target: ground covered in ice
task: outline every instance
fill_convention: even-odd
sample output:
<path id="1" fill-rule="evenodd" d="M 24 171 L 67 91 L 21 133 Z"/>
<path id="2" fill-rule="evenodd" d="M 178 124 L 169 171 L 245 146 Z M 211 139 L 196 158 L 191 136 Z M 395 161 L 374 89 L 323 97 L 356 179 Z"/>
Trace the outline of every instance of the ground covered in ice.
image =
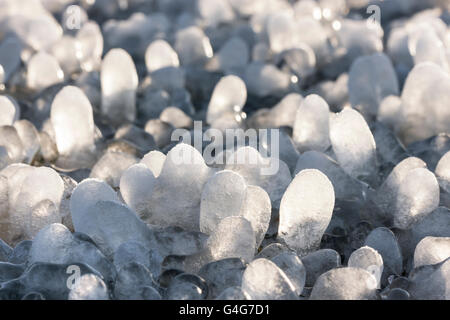
<path id="1" fill-rule="evenodd" d="M 302 299 L 450 299 L 450 3 L 443 0 L 0 0 L 0 299 Z"/>

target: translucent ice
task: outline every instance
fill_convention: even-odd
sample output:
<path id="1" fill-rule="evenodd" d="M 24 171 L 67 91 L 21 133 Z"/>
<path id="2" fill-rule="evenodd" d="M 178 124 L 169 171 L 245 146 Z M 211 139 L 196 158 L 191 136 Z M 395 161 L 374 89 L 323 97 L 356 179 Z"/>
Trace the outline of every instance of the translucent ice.
<path id="1" fill-rule="evenodd" d="M 160 120 L 171 125 L 175 128 L 191 128 L 193 124 L 193 122 L 191 118 L 187 115 L 180 109 L 176 107 L 168 107 L 161 112 L 160 116 Z"/>
<path id="2" fill-rule="evenodd" d="M 348 73 L 343 73 L 334 81 L 328 80 L 320 82 L 308 92 L 313 93 L 320 95 L 329 105 L 330 109 L 334 111 L 338 111 L 342 110 L 343 106 L 347 105 L 349 101 L 348 92 L 348 81 L 349 77 Z"/>
<path id="3" fill-rule="evenodd" d="M 305 284 L 306 274 L 306 270 L 302 262 L 295 253 L 291 252 L 286 252 L 278 255 L 270 260 L 275 263 L 286 275 L 290 279 L 296 290 L 296 295 L 300 296 L 303 290 Z"/>
<path id="4" fill-rule="evenodd" d="M 25 157 L 24 161 L 27 163 L 31 163 L 34 159 L 36 155 L 40 148 L 39 134 L 37 130 L 33 124 L 29 121 L 25 119 L 15 121 L 14 126 L 22 142 L 23 148 L 24 146 Z"/>
<path id="5" fill-rule="evenodd" d="M 140 151 L 144 152 L 144 153 L 154 149 L 155 147 L 155 142 L 153 138 L 149 133 L 142 129 L 132 124 L 126 124 L 118 129 L 113 137 L 118 140 L 124 141 L 130 144 L 135 147 Z"/>
<path id="6" fill-rule="evenodd" d="M 380 25 L 371 24 L 371 28 L 366 20 L 362 20 L 342 19 L 340 24 L 340 28 L 336 31 L 337 40 L 338 38 L 340 48 L 345 48 L 344 55 L 339 60 L 339 67 L 345 70 L 346 67 L 350 67 L 353 61 L 360 56 L 372 54 L 383 50 L 383 43 L 382 41 L 383 31 Z"/>
<path id="7" fill-rule="evenodd" d="M 9 215 L 4 223 L 7 228 L 1 238 L 10 243 L 16 243 L 21 240 L 32 238 L 36 233 L 40 229 L 52 222 L 60 222 L 61 220 L 58 209 L 61 201 L 64 189 L 64 185 L 62 180 L 58 174 L 52 169 L 47 167 L 27 167 L 18 168 L 12 172 L 13 176 L 8 176 L 9 195 Z"/>
<path id="8" fill-rule="evenodd" d="M 87 21 L 78 32 L 76 36 L 76 40 L 78 41 L 79 49 L 78 54 L 79 54 L 78 58 L 82 69 L 88 72 L 99 69 L 101 64 L 101 57 L 103 53 L 103 36 L 101 32 L 100 28 L 96 23 L 92 21 Z"/>
<path id="9" fill-rule="evenodd" d="M 161 296 L 158 290 L 153 287 L 154 286 L 144 285 L 146 286 L 141 286 L 136 289 L 136 290 L 132 291 L 130 295 L 126 299 L 133 300 L 161 300 Z"/>
<path id="10" fill-rule="evenodd" d="M 343 111 L 331 117 L 330 122 L 330 138 L 333 150 L 341 167 L 351 176 L 357 179 L 363 179 L 373 182 L 377 171 L 376 146 L 373 136 L 366 122 L 359 112 L 350 108 L 344 108 Z"/>
<path id="11" fill-rule="evenodd" d="M 438 162 L 444 155 L 444 154 L 450 150 L 450 133 L 442 133 L 424 140 L 412 143 L 408 146 L 407 150 L 412 156 L 416 156 L 425 161 L 430 171 L 431 170 L 435 170 Z"/>
<path id="12" fill-rule="evenodd" d="M 414 270 L 409 277 L 410 281 L 412 282 L 408 289 L 411 295 L 412 299 L 419 300 L 449 300 L 449 292 L 450 284 L 449 280 L 450 270 L 450 259 L 446 259 L 445 261 L 435 265 L 423 266 Z"/>
<path id="13" fill-rule="evenodd" d="M 207 59 L 211 58 L 213 55 L 213 50 L 210 43 L 208 37 L 204 34 L 203 30 L 196 26 L 192 26 L 178 31 L 175 35 L 175 49 L 179 56 L 180 61 L 182 65 L 197 64 L 201 64 L 205 63 Z"/>
<path id="14" fill-rule="evenodd" d="M 303 98 L 300 94 L 292 93 L 287 95 L 277 104 L 271 109 L 271 113 L 277 118 L 273 120 L 275 122 L 273 126 L 274 127 L 288 126 L 293 127 L 294 125 L 295 118 L 298 108 L 303 100 Z"/>
<path id="15" fill-rule="evenodd" d="M 163 148 L 171 142 L 171 137 L 174 127 L 170 124 L 163 121 L 159 119 L 150 119 L 145 126 L 145 131 L 152 135 L 158 148 Z"/>
<path id="16" fill-rule="evenodd" d="M 20 56 L 21 58 L 21 53 L 23 45 L 20 40 L 15 37 L 7 37 L 0 42 L 0 64 L 3 68 L 4 74 L 4 79 L 5 84 L 9 80 L 12 74 L 19 68 L 21 61 Z"/>
<path id="17" fill-rule="evenodd" d="M 229 0 L 230 3 L 233 8 L 242 15 L 245 16 L 252 15 L 256 13 L 261 9 L 261 5 L 259 3 L 255 3 L 250 0 Z"/>
<path id="18" fill-rule="evenodd" d="M 113 261 L 116 268 L 118 270 L 123 266 L 130 262 L 136 262 L 141 264 L 147 268 L 152 274 L 155 277 L 159 276 L 161 269 L 161 264 L 162 258 L 155 250 L 150 250 L 141 243 L 135 241 L 123 242 L 114 253 Z"/>
<path id="19" fill-rule="evenodd" d="M 439 206 L 439 185 L 436 178 L 433 173 L 426 169 L 421 168 L 410 170 L 402 180 L 397 191 L 395 205 L 391 210 L 393 211 L 394 225 L 395 226 L 402 229 L 407 229 L 415 222 L 422 219 Z M 419 185 L 416 181 L 420 181 Z"/>
<path id="20" fill-rule="evenodd" d="M 249 49 L 247 43 L 239 37 L 233 37 L 226 42 L 220 49 L 215 57 L 218 61 L 219 68 L 225 72 L 234 70 L 238 70 L 246 66 L 249 60 Z"/>
<path id="21" fill-rule="evenodd" d="M 235 216 L 223 218 L 208 239 L 204 248 L 196 253 L 186 257 L 184 264 L 184 268 L 187 272 L 198 273 L 202 267 L 211 262 L 229 258 L 239 258 L 247 263 L 252 260 L 255 252 L 255 237 L 250 222 L 244 218 Z"/>
<path id="22" fill-rule="evenodd" d="M 136 289 L 144 286 L 148 286 L 153 287 L 156 285 L 153 279 L 151 274 L 147 268 L 139 263 L 135 262 L 130 262 L 118 269 L 118 274 L 114 290 L 114 294 L 117 299 L 131 299 L 135 293 Z"/>
<path id="23" fill-rule="evenodd" d="M 182 256 L 194 255 L 206 248 L 206 243 L 208 239 L 208 236 L 198 231 L 187 231 L 179 227 L 167 227 L 160 229 L 154 230 L 154 234 L 158 251 L 163 256 L 173 255 Z"/>
<path id="24" fill-rule="evenodd" d="M 17 265 L 5 262 L 0 262 L 0 282 L 6 282 L 10 280 L 15 279 L 21 276 L 25 269 L 25 266 L 21 265 Z"/>
<path id="25" fill-rule="evenodd" d="M 296 81 L 300 80 L 301 81 L 306 79 L 315 73 L 316 62 L 316 58 L 314 52 L 308 45 L 301 43 L 294 48 L 283 52 L 279 58 L 282 70 L 287 70 L 291 72 L 295 77 L 297 77 Z"/>
<path id="26" fill-rule="evenodd" d="M 4 262 L 8 261 L 8 259 L 13 250 L 9 245 L 2 240 L 0 238 L 0 262 Z"/>
<path id="27" fill-rule="evenodd" d="M 437 264 L 445 260 L 450 257 L 450 237 L 426 237 L 417 244 L 414 254 L 414 269 L 424 265 L 432 265 Z"/>
<path id="28" fill-rule="evenodd" d="M 123 204 L 113 201 L 97 201 L 93 206 L 89 206 L 85 215 L 74 220 L 75 231 L 85 233 L 91 237 L 95 242 L 109 257 L 122 243 L 133 240 L 147 244 L 149 241 L 149 230 L 145 223 L 141 221 L 133 211 Z"/>
<path id="29" fill-rule="evenodd" d="M 53 139 L 47 132 L 41 132 L 43 131 L 39 132 L 40 144 L 40 150 L 39 154 L 42 155 L 42 156 L 45 161 L 52 162 L 56 161 L 58 157 L 58 152 L 56 144 Z"/>
<path id="30" fill-rule="evenodd" d="M 64 191 L 60 205 L 59 210 L 63 224 L 71 230 L 73 231 L 73 225 L 72 218 L 70 210 L 70 201 L 73 190 L 75 189 L 78 184 L 75 180 L 70 177 L 65 175 L 61 175 L 64 185 Z"/>
<path id="31" fill-rule="evenodd" d="M 98 71 L 85 71 L 80 74 L 75 81 L 75 85 L 79 87 L 85 93 L 92 105 L 96 107 L 101 105 L 101 100 L 100 76 L 100 74 Z"/>
<path id="32" fill-rule="evenodd" d="M 16 296 L 11 299 L 19 299 L 29 293 L 37 292 L 42 298 L 50 300 L 67 300 L 70 289 L 68 285 L 68 275 L 67 270 L 71 270 L 68 268 L 79 268 L 80 276 L 87 274 L 93 274 L 99 277 L 102 277 L 96 270 L 86 264 L 75 262 L 77 263 L 65 264 L 37 263 L 30 266 L 19 278 L 3 283 L 2 287 L 0 290 L 2 295 L 6 291 L 14 292 Z"/>
<path id="33" fill-rule="evenodd" d="M 402 105 L 401 109 L 402 119 L 401 127 L 399 127 L 398 132 L 399 136 L 407 145 L 413 142 L 425 139 L 442 132 L 446 132 L 450 126 L 450 114 L 443 101 L 450 99 L 450 76 L 438 66 L 429 62 L 418 64 L 410 73 L 406 80 L 402 94 Z"/>
<path id="34" fill-rule="evenodd" d="M 227 258 L 241 258 L 247 262 L 251 261 L 255 252 L 255 241 L 254 234 L 250 222 L 244 218 L 240 217 L 227 217 L 221 220 L 208 240 L 207 247 L 210 252 L 212 261 L 215 261 Z"/>
<path id="35" fill-rule="evenodd" d="M 387 300 L 410 300 L 410 294 L 406 290 L 399 288 L 395 288 L 391 290 L 389 290 L 389 293 L 387 297 Z"/>
<path id="36" fill-rule="evenodd" d="M 0 146 L 3 146 L 6 150 L 8 156 L 12 163 L 21 162 L 25 157 L 25 152 L 23 144 L 17 131 L 13 126 L 9 126 L 5 125 L 0 127 Z"/>
<path id="37" fill-rule="evenodd" d="M 401 275 L 403 267 L 403 262 L 402 253 L 397 240 L 395 236 L 392 231 L 385 227 L 381 227 L 373 230 L 368 236 L 365 241 L 365 245 L 374 249 L 382 256 L 384 267 L 382 275 L 381 280 L 382 285 L 385 285 L 388 277 L 391 275 Z"/>
<path id="38" fill-rule="evenodd" d="M 379 188 L 377 192 L 376 199 L 377 204 L 384 212 L 389 213 L 393 208 L 397 193 L 401 182 L 410 171 L 417 168 L 426 168 L 426 164 L 418 158 L 414 157 L 410 157 L 397 164 L 387 178 Z"/>
<path id="39" fill-rule="evenodd" d="M 108 284 L 114 280 L 116 272 L 112 263 L 107 260 L 103 254 L 91 240 L 87 241 L 80 238 L 73 234 L 64 226 L 58 223 L 55 223 L 41 229 L 34 239 L 30 251 L 29 263 L 41 262 L 59 264 L 77 263 L 78 262 L 87 264 L 101 273 Z"/>
<path id="40" fill-rule="evenodd" d="M 255 236 L 255 248 L 258 249 L 262 242 L 269 227 L 271 215 L 272 208 L 270 199 L 267 193 L 261 188 L 257 186 L 247 186 L 246 194 L 243 205 L 241 208 L 240 214 L 250 222 Z"/>
<path id="41" fill-rule="evenodd" d="M 228 216 L 239 216 L 243 204 L 246 196 L 247 186 L 243 177 L 240 175 L 231 171 L 225 170 L 217 173 L 209 179 L 204 188 L 202 193 L 200 209 L 200 231 L 210 235 L 221 220 Z"/>
<path id="42" fill-rule="evenodd" d="M 303 256 L 317 249 L 323 234 L 330 221 L 334 206 L 335 198 L 333 186 L 327 177 L 319 171 L 314 169 L 307 169 L 297 174 L 287 189 L 283 196 L 280 206 L 280 221 L 278 233 L 278 237 L 284 240 L 291 248 L 296 250 L 299 255 Z"/>
<path id="43" fill-rule="evenodd" d="M 281 71 L 271 64 L 266 64 L 259 62 L 253 62 L 248 65 L 246 69 L 244 78 L 249 92 L 254 94 L 259 97 L 262 97 L 273 94 L 278 94 L 285 91 L 288 87 L 292 78 L 287 74 Z"/>
<path id="44" fill-rule="evenodd" d="M 328 54 L 327 41 L 327 34 L 326 30 L 322 24 L 318 21 L 312 17 L 303 17 L 297 20 L 294 32 L 297 43 L 304 43 L 313 50 L 316 57 L 318 63 L 323 63 L 324 59 Z M 308 32 L 304 32 L 304 30 L 308 30 Z"/>
<path id="45" fill-rule="evenodd" d="M 222 116 L 227 113 L 238 114 L 240 113 L 247 99 L 247 91 L 245 83 L 237 76 L 230 75 L 222 78 L 216 85 L 213 92 L 208 106 L 207 117 L 207 122 L 211 124 Z"/>
<path id="46" fill-rule="evenodd" d="M 138 213 L 144 212 L 147 199 L 150 198 L 156 180 L 151 170 L 144 164 L 135 164 L 128 168 L 122 175 L 120 179 L 120 192 L 127 205 Z"/>
<path id="47" fill-rule="evenodd" d="M 9 202 L 8 204 L 10 207 L 14 206 L 16 199 L 24 180 L 33 169 L 34 168 L 30 166 L 25 164 L 19 163 L 9 165 L 1 171 L 1 175 L 5 177 L 7 182 L 8 190 L 5 194 L 5 200 Z"/>
<path id="48" fill-rule="evenodd" d="M 410 53 L 408 46 L 409 34 L 412 32 L 405 26 L 399 25 L 401 26 L 393 27 L 387 40 L 386 47 L 387 52 L 391 58 L 395 65 L 402 67 L 408 70 L 414 66 L 413 58 Z"/>
<path id="49" fill-rule="evenodd" d="M 53 56 L 48 54 L 44 52 L 38 52 L 28 61 L 27 68 L 27 84 L 29 88 L 39 91 L 44 89 L 52 85 L 62 82 L 64 78 L 64 73 L 59 65 L 58 61 Z"/>
<path id="50" fill-rule="evenodd" d="M 285 245 L 284 244 L 275 242 L 268 245 L 263 248 L 255 257 L 255 259 L 262 258 L 269 259 L 269 260 L 282 253 L 292 251 Z"/>
<path id="51" fill-rule="evenodd" d="M 370 300 L 375 299 L 377 283 L 375 278 L 372 274 L 365 270 L 360 268 L 355 268 L 347 267 L 345 268 L 339 268 L 331 270 L 320 276 L 314 286 L 310 298 L 312 300 Z"/>
<path id="52" fill-rule="evenodd" d="M 32 300 L 59 299 L 374 299 L 388 300 L 449 299 L 448 240 L 450 234 L 449 113 L 445 100 L 449 100 L 450 36 L 446 0 L 407 1 L 349 0 L 154 0 L 152 9 L 142 0 L 81 0 L 70 7 L 72 0 L 0 0 L 0 123 L 0 240 L 0 298 Z M 238 141 L 203 157 L 195 139 L 199 133 L 193 122 L 203 120 L 216 132 L 239 128 Z M 382 23 L 372 23 L 378 16 L 363 17 L 372 2 L 382 8 Z M 81 280 L 71 289 L 67 267 L 82 269 Z M 277 128 L 253 141 L 253 129 Z M 71 9 L 79 9 L 80 16 L 72 17 Z M 174 139 L 184 128 L 188 135 Z M 80 18 L 74 29 L 73 18 Z"/>
<path id="53" fill-rule="evenodd" d="M 212 177 L 208 181 L 203 189 L 200 210 L 200 230 L 207 234 L 211 234 L 220 221 L 224 218 L 230 216 L 241 216 L 245 218 L 250 222 L 255 233 L 256 248 L 258 248 L 268 228 L 271 214 L 271 207 L 270 198 L 264 190 L 256 186 L 248 186 L 242 176 L 232 171 L 225 170 L 217 173 Z"/>
<path id="54" fill-rule="evenodd" d="M 322 10 L 322 18 L 325 20 L 332 20 L 336 18 L 345 13 L 348 7 L 352 5 L 350 0 L 350 5 L 347 1 L 341 0 L 336 1 L 330 0 L 320 0 L 319 3 Z"/>
<path id="55" fill-rule="evenodd" d="M 319 277 L 326 272 L 333 269 L 341 267 L 341 258 L 338 252 L 334 250 L 330 249 L 321 249 L 304 256 L 301 260 L 306 270 L 306 276 L 305 285 L 308 287 L 313 287 Z"/>
<path id="56" fill-rule="evenodd" d="M 260 109 L 253 114 L 248 120 L 247 123 L 248 126 L 256 129 L 261 128 L 276 128 L 284 126 L 293 127 L 295 120 L 297 111 L 303 99 L 303 98 L 300 94 L 292 93 L 287 95 L 278 103 L 274 107 L 270 109 Z"/>
<path id="57" fill-rule="evenodd" d="M 266 61 L 270 59 L 271 53 L 269 45 L 265 42 L 261 41 L 261 42 L 256 43 L 252 51 L 252 57 L 253 61 L 258 61 L 262 62 Z"/>
<path id="58" fill-rule="evenodd" d="M 134 121 L 136 110 L 136 91 L 138 84 L 138 78 L 135 65 L 130 55 L 122 49 L 111 49 L 106 55 L 103 60 L 101 68 L 102 107 L 102 112 L 105 117 L 109 119 L 112 124 L 117 126 L 121 124 Z"/>
<path id="59" fill-rule="evenodd" d="M 317 19 L 321 18 L 322 16 L 320 5 L 320 4 L 315 1 L 311 0 L 302 0 L 304 1 L 299 1 L 294 4 L 293 8 L 296 18 L 300 18 L 305 16 L 310 17 L 317 17 Z"/>
<path id="60" fill-rule="evenodd" d="M 109 295 L 108 290 L 105 284 L 102 279 L 97 276 L 93 274 L 85 274 L 79 278 L 71 289 L 68 296 L 68 300 L 109 300 Z"/>
<path id="61" fill-rule="evenodd" d="M 194 107 L 192 103 L 192 95 L 185 87 L 184 89 L 184 84 L 183 87 L 174 88 L 172 89 L 168 89 L 171 93 L 171 99 L 170 104 L 177 107 L 190 116 L 194 115 L 195 111 Z"/>
<path id="62" fill-rule="evenodd" d="M 425 27 L 419 27 L 414 30 L 409 38 L 408 46 L 413 57 L 415 65 L 425 62 L 432 62 L 440 66 L 444 70 L 449 71 L 449 66 L 446 54 L 446 49 L 443 43 L 433 28 L 429 26 Z"/>
<path id="63" fill-rule="evenodd" d="M 156 38 L 164 37 L 170 26 L 170 22 L 165 14 L 158 12 L 148 14 L 148 15 L 143 12 L 134 12 L 126 19 L 111 19 L 104 23 L 102 27 L 106 48 L 122 48 L 132 55 L 140 55 L 144 53 L 149 43 Z M 104 2 L 105 5 L 111 5 L 110 3 Z M 104 9 L 99 9 L 101 13 Z"/>
<path id="64" fill-rule="evenodd" d="M 23 3 L 19 4 L 15 1 L 3 1 L 2 4 L 3 8 L 2 13 L 7 22 L 6 29 L 9 33 L 14 33 L 28 46 L 37 51 L 47 48 L 61 37 L 63 30 L 54 17 L 44 7 L 40 1 L 27 1 L 25 5 Z"/>
<path id="65" fill-rule="evenodd" d="M 179 67 L 179 62 L 177 53 L 173 50 L 169 43 L 163 40 L 156 40 L 150 44 L 146 51 L 145 56 L 146 64 L 148 72 L 152 72 L 162 68 L 169 67 Z"/>
<path id="66" fill-rule="evenodd" d="M 364 269 L 372 274 L 376 278 L 377 282 L 377 288 L 380 288 L 381 277 L 383 270 L 383 260 L 380 254 L 374 249 L 370 247 L 364 246 L 354 251 L 351 255 L 348 261 L 348 267 L 360 268 Z"/>
<path id="67" fill-rule="evenodd" d="M 97 179 L 86 179 L 77 185 L 77 187 L 73 190 L 70 201 L 70 209 L 74 225 L 80 225 L 84 223 L 84 220 L 89 219 L 90 210 L 95 205 L 97 201 L 120 201 L 114 190 L 105 182 Z"/>
<path id="68" fill-rule="evenodd" d="M 42 227 L 50 224 L 55 223 L 61 222 L 61 217 L 58 209 L 52 201 L 45 199 L 33 206 L 30 218 L 26 226 L 25 231 L 27 235 L 31 236 L 37 234 Z"/>
<path id="69" fill-rule="evenodd" d="M 352 65 L 349 74 L 349 96 L 352 107 L 360 111 L 364 116 L 371 117 L 377 115 L 378 107 L 383 99 L 389 95 L 399 95 L 399 84 L 392 64 L 389 58 L 384 53 L 377 53 L 370 56 L 364 56 L 357 59 Z"/>
<path id="70" fill-rule="evenodd" d="M 7 149 L 3 146 L 0 146 L 0 170 L 6 167 L 11 161 L 11 160 L 9 157 Z"/>
<path id="71" fill-rule="evenodd" d="M 285 273 L 272 262 L 269 260 L 261 258 L 253 261 L 248 265 L 243 275 L 242 282 L 242 289 L 249 294 L 252 300 L 297 300 L 298 297 L 295 291 L 296 289 Z"/>
<path id="72" fill-rule="evenodd" d="M 18 120 L 20 113 L 20 109 L 19 107 L 13 98 L 6 96 L 1 95 L 3 96 L 0 96 L 0 108 L 1 112 L 0 119 L 0 126 L 11 125 L 17 120 Z"/>
<path id="73" fill-rule="evenodd" d="M 189 230 L 199 231 L 199 212 L 201 191 L 204 185 L 211 173 L 211 171 L 206 165 L 201 154 L 197 150 L 190 146 L 185 144 L 179 144 L 170 150 L 164 163 L 161 173 L 158 177 L 151 197 L 148 201 L 146 220 L 149 223 L 164 226 L 179 226 Z M 177 201 L 172 201 L 175 195 Z"/>
<path id="74" fill-rule="evenodd" d="M 140 163 L 145 164 L 152 172 L 155 177 L 159 176 L 162 170 L 164 163 L 166 159 L 166 155 L 158 151 L 152 151 L 147 154 L 141 159 Z"/>
<path id="75" fill-rule="evenodd" d="M 328 104 L 319 95 L 309 95 L 303 100 L 298 109 L 293 129 L 293 139 L 297 146 L 298 150 L 302 153 L 309 150 L 324 151 L 330 146 L 329 121 L 330 113 Z"/>
<path id="76" fill-rule="evenodd" d="M 171 67 L 167 67 L 159 69 L 152 72 L 149 78 L 151 82 L 152 87 L 156 89 L 161 89 L 171 91 L 184 88 L 186 84 L 186 73 L 183 68 Z"/>
<path id="77" fill-rule="evenodd" d="M 438 180 L 441 187 L 445 192 L 450 193 L 450 151 L 449 151 L 440 159 L 437 165 L 435 170 L 435 174 Z"/>
<path id="78" fill-rule="evenodd" d="M 41 293 L 37 292 L 30 292 L 26 294 L 22 297 L 22 300 L 46 300 L 45 298 Z"/>
<path id="79" fill-rule="evenodd" d="M 393 131 L 380 122 L 375 122 L 372 128 L 373 135 L 376 143 L 377 148 L 376 149 L 378 157 L 382 162 L 395 165 L 407 157 L 408 155 L 404 146 L 399 140 Z"/>
<path id="80" fill-rule="evenodd" d="M 296 33 L 296 24 L 292 12 L 288 11 L 273 14 L 268 16 L 267 27 L 266 25 L 271 50 L 276 53 L 282 52 L 282 51 L 293 48 L 296 44 L 296 37 L 292 36 Z"/>
<path id="81" fill-rule="evenodd" d="M 208 294 L 208 287 L 205 281 L 201 278 L 196 275 L 192 274 L 183 273 L 176 276 L 170 283 L 168 287 L 165 295 L 168 300 L 202 300 L 206 298 Z"/>
<path id="82" fill-rule="evenodd" d="M 79 88 L 72 86 L 66 86 L 57 94 L 52 104 L 51 111 L 51 121 L 55 135 L 55 138 L 59 154 L 62 156 L 76 158 L 72 161 L 79 162 L 80 166 L 92 164 L 92 153 L 90 158 L 88 154 L 93 152 L 95 148 L 94 144 L 95 128 L 93 117 L 93 112 L 91 104 L 85 95 Z M 81 156 L 81 159 L 75 159 Z"/>
<path id="83" fill-rule="evenodd" d="M 323 153 L 315 151 L 308 151 L 299 156 L 294 175 L 306 169 L 317 169 L 326 175 L 333 185 L 336 198 L 341 199 L 362 199 L 363 185 L 346 173 L 334 160 Z"/>
<path id="84" fill-rule="evenodd" d="M 51 54 L 56 58 L 61 68 L 66 76 L 69 76 L 80 69 L 79 57 L 79 45 L 74 37 L 68 36 L 63 36 L 56 42 L 52 46 L 50 50 Z"/>
<path id="85" fill-rule="evenodd" d="M 234 171 L 243 176 L 247 184 L 258 186 L 265 190 L 271 199 L 272 207 L 279 208 L 279 203 L 287 187 L 291 181 L 291 176 L 289 168 L 283 161 L 276 158 L 264 158 L 258 150 L 252 147 L 240 147 L 233 153 L 232 153 L 227 157 L 226 162 L 225 169 Z"/>
<path id="86" fill-rule="evenodd" d="M 225 0 L 198 0 L 198 8 L 200 15 L 204 21 L 207 26 L 215 27 L 220 24 L 230 22 L 234 17 L 234 13 L 229 1 Z"/>
<path id="87" fill-rule="evenodd" d="M 16 245 L 11 253 L 10 252 L 9 258 L 9 262 L 13 264 L 26 264 L 28 263 L 30 250 L 31 250 L 32 242 L 31 240 L 23 240 Z"/>
<path id="88" fill-rule="evenodd" d="M 439 207 L 431 213 L 421 220 L 415 223 L 407 233 L 405 238 L 406 242 L 402 242 L 402 249 L 406 257 L 407 256 L 412 256 L 414 252 L 416 245 L 424 238 L 428 236 L 439 237 L 450 237 L 450 210 L 444 207 Z"/>
<path id="89" fill-rule="evenodd" d="M 123 173 L 129 167 L 137 162 L 137 158 L 132 155 L 128 153 L 120 152 L 108 151 L 101 157 L 93 167 L 90 174 L 90 178 L 100 179 L 106 182 L 115 188 L 119 187 L 120 183 L 120 179 Z"/>
<path id="90" fill-rule="evenodd" d="M 228 258 L 226 259 L 220 260 L 207 264 L 201 268 L 198 274 L 201 277 L 207 282 L 209 290 L 208 291 L 208 299 L 214 299 L 225 290 L 230 287 L 241 286 L 242 276 L 246 266 L 244 260 L 237 258 Z"/>

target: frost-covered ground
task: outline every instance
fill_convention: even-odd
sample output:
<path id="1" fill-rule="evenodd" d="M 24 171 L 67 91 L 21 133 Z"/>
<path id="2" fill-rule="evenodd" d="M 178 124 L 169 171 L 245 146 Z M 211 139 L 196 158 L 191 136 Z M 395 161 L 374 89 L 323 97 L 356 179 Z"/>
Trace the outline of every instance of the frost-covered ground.
<path id="1" fill-rule="evenodd" d="M 450 299 L 450 1 L 443 0 L 23 0 L 0 0 L 0 299 L 404 299 Z"/>

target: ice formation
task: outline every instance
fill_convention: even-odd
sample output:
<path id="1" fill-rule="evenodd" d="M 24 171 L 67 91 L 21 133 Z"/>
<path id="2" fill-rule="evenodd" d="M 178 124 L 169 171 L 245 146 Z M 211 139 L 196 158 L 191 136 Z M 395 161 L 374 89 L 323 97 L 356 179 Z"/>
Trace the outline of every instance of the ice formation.
<path id="1" fill-rule="evenodd" d="M 207 300 L 268 300 L 277 299 L 300 300 L 354 299 L 395 300 L 450 299 L 450 8 L 447 0 L 153 0 L 0 0 L 0 299 L 25 300 Z"/>

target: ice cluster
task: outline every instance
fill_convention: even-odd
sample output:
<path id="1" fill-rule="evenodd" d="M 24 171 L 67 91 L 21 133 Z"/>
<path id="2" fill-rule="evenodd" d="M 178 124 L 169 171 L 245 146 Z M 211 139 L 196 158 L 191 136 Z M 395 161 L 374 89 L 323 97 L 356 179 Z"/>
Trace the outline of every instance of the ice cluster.
<path id="1" fill-rule="evenodd" d="M 157 300 L 161 299 L 278 300 L 373 299 L 377 300 L 450 299 L 450 2 L 441 0 L 71 0 L 0 0 L 0 299 L 31 300 Z M 231 132 L 239 133 L 230 140 L 226 137 Z"/>

